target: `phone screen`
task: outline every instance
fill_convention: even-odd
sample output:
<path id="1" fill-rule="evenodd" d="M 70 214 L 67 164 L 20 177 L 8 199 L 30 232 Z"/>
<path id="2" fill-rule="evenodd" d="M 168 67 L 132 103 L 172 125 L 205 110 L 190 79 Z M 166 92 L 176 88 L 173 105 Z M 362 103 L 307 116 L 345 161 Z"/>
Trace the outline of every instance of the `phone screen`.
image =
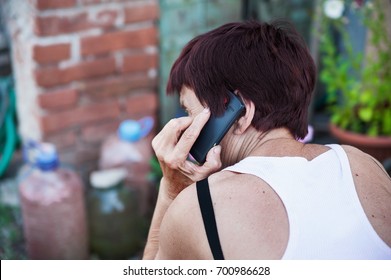
<path id="1" fill-rule="evenodd" d="M 223 115 L 217 117 L 211 116 L 210 118 L 201 131 L 199 136 L 190 150 L 190 154 L 199 164 L 203 164 L 206 160 L 206 156 L 210 149 L 216 145 L 218 145 L 229 129 L 234 123 L 241 115 L 245 108 L 245 107 L 240 98 L 233 93 L 229 91 L 229 102 L 227 103 L 225 111 Z"/>

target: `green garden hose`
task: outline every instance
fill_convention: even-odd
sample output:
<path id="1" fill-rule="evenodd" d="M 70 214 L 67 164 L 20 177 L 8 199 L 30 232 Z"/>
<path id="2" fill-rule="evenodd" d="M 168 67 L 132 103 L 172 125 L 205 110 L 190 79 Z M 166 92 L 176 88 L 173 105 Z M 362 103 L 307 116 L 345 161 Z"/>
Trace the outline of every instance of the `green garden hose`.
<path id="1" fill-rule="evenodd" d="M 5 114 L 4 118 L 0 118 L 1 121 L 0 126 L 0 177 L 3 176 L 7 168 L 15 150 L 18 141 L 18 137 L 16 128 L 15 117 L 15 94 L 10 77 L 0 79 L 0 81 L 3 100 L 2 99 L 3 106 L 8 99 L 6 111 L 5 109 L 3 113 Z"/>

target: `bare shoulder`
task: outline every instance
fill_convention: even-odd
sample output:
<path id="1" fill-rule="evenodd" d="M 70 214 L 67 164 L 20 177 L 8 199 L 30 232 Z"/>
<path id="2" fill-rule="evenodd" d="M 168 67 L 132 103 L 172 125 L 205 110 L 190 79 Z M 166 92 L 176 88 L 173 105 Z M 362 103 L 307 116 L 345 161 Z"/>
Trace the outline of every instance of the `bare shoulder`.
<path id="1" fill-rule="evenodd" d="M 212 259 L 213 256 L 209 246 L 199 204 L 196 186 L 196 184 L 192 184 L 181 192 L 174 200 L 168 209 L 162 221 L 159 238 L 160 244 L 158 256 L 164 259 Z M 225 219 L 219 216 L 221 207 L 224 206 L 226 198 L 233 195 L 231 186 L 238 182 L 237 175 L 230 172 L 217 172 L 208 178 L 214 210 L 217 216 L 216 219 L 220 223 Z M 220 234 L 222 226 L 220 225 Z"/>
<path id="2" fill-rule="evenodd" d="M 162 221 L 159 240 L 160 240 L 159 257 L 166 259 L 209 259 L 213 256 L 208 251 L 208 245 L 207 240 L 205 237 L 204 229 L 196 191 L 196 185 L 192 184 L 181 192 L 172 203 L 168 209 Z"/>
<path id="3" fill-rule="evenodd" d="M 226 259 L 279 259 L 282 257 L 287 245 L 289 234 L 289 225 L 285 209 L 282 202 L 279 197 L 267 183 L 258 177 L 248 174 L 240 174 L 227 171 L 223 171 L 212 175 L 209 179 L 210 190 L 215 211 L 216 220 L 222 248 Z"/>
<path id="4" fill-rule="evenodd" d="M 368 179 L 378 181 L 378 180 L 383 181 L 387 190 L 391 193 L 391 179 L 381 163 L 370 155 L 352 146 L 346 145 L 341 145 L 347 154 L 352 171 L 356 171 L 361 173 L 363 175 L 364 179 Z M 353 173 L 354 177 L 359 177 L 359 173 Z"/>
<path id="5" fill-rule="evenodd" d="M 164 259 L 214 259 L 209 246 L 203 222 L 197 194 L 196 184 L 194 183 L 182 191 L 174 200 L 168 209 L 162 221 L 159 239 L 160 243 L 158 257 Z M 225 176 L 220 175 L 221 171 L 209 177 L 207 181 L 211 181 L 210 177 L 214 178 L 214 185 L 224 186 Z M 218 200 L 213 194 L 213 201 Z"/>
<path id="6" fill-rule="evenodd" d="M 373 227 L 380 237 L 391 247 L 391 179 L 380 162 L 379 162 L 371 156 L 352 146 L 342 145 L 348 157 L 356 190 L 365 213 Z"/>
<path id="7" fill-rule="evenodd" d="M 238 174 L 226 171 L 222 171 L 214 174 L 208 179 L 219 236 L 223 250 L 226 259 L 280 259 L 286 247 L 289 233 L 288 222 L 284 208 L 278 197 L 267 184 L 252 175 Z M 181 192 L 173 202 L 167 211 L 161 226 L 160 239 L 159 257 L 166 259 L 212 259 L 213 257 L 207 238 L 198 200 L 196 186 L 193 184 Z M 266 223 L 268 226 L 267 230 L 263 230 Z"/>

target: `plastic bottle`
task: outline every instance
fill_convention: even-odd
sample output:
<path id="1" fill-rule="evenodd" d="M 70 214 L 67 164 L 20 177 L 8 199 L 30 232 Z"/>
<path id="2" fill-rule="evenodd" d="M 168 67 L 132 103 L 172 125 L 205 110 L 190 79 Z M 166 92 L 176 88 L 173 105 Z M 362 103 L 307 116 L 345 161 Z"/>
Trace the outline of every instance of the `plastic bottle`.
<path id="1" fill-rule="evenodd" d="M 92 253 L 97 255 L 101 259 L 126 259 L 137 258 L 143 246 L 142 241 L 143 232 L 140 231 L 142 220 L 138 214 L 138 202 L 135 190 L 124 186 L 124 181 L 126 177 L 126 169 L 122 168 L 115 168 L 102 171 L 96 171 L 91 174 L 90 179 L 91 188 L 88 193 L 88 206 L 90 245 Z"/>
<path id="2" fill-rule="evenodd" d="M 99 164 L 99 169 L 103 170 L 122 167 L 126 169 L 127 173 L 125 181 L 125 186 L 133 189 L 138 197 L 140 214 L 145 216 L 148 220 L 153 210 L 154 198 L 154 190 L 148 178 L 150 171 L 150 163 L 153 153 L 151 143 L 151 139 L 147 138 L 154 125 L 154 121 L 152 117 L 146 117 L 139 120 L 127 120 L 122 122 L 119 126 L 116 134 L 110 135 L 104 142 L 101 149 Z"/>
<path id="3" fill-rule="evenodd" d="M 42 143 L 35 146 L 33 154 L 34 158 L 30 160 L 30 170 L 24 170 L 22 179 L 19 183 L 19 189 L 21 204 L 24 232 L 28 256 L 32 259 L 84 259 L 88 258 L 88 242 L 86 213 L 84 197 L 84 189 L 80 178 L 72 169 L 61 167 L 56 149 L 53 145 L 46 143 Z"/>

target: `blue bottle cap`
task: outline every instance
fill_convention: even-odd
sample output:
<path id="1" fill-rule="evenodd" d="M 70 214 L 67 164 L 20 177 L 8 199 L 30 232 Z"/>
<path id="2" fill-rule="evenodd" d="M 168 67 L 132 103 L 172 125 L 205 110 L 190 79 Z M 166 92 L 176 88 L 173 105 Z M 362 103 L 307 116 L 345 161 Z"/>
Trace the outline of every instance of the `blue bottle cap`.
<path id="1" fill-rule="evenodd" d="M 134 142 L 138 141 L 148 135 L 151 130 L 152 130 L 154 123 L 154 121 L 152 117 L 145 117 L 137 121 L 135 120 L 126 120 L 122 122 L 121 123 L 118 129 L 118 136 L 121 140 L 130 142 Z"/>
<path id="2" fill-rule="evenodd" d="M 132 120 L 128 120 L 121 122 L 121 123 L 118 129 L 118 135 L 121 140 L 130 142 L 134 142 L 138 141 L 141 137 L 141 128 L 140 124 L 136 121 Z"/>
<path id="3" fill-rule="evenodd" d="M 43 143 L 39 145 L 36 156 L 36 166 L 43 171 L 48 171 L 55 170 L 59 165 L 59 161 L 57 151 L 54 145 L 52 144 L 47 143 Z"/>

